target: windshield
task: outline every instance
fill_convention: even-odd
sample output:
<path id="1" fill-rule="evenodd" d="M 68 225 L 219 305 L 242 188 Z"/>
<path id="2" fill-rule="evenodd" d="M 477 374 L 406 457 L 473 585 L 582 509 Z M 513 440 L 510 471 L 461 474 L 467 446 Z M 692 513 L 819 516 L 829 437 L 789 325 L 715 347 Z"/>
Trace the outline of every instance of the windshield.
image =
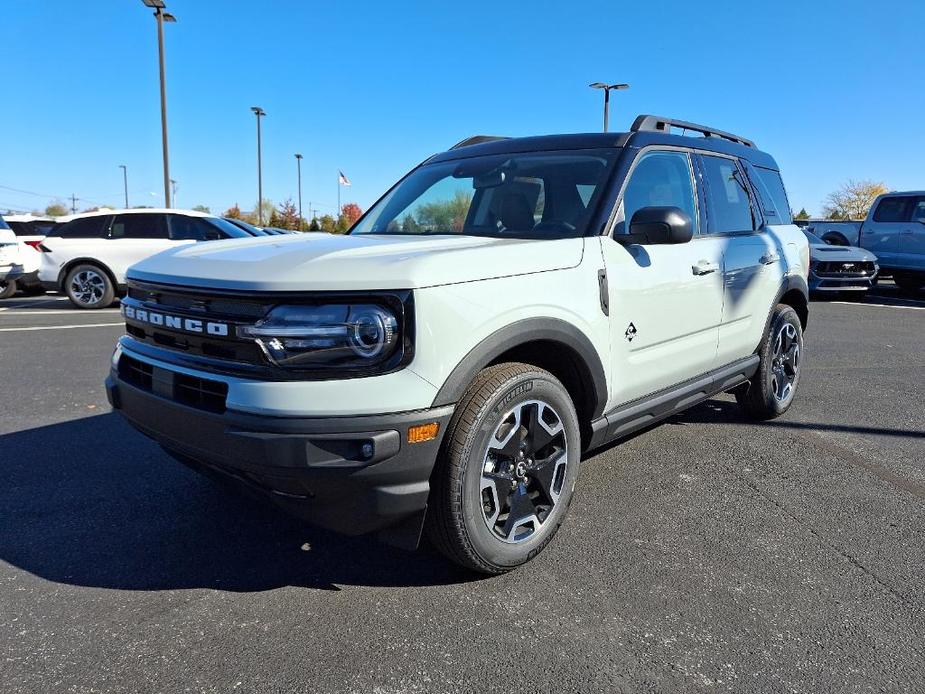
<path id="1" fill-rule="evenodd" d="M 813 234 L 814 233 L 809 232 L 804 229 L 804 232 L 810 244 L 827 245 L 827 242 Z"/>
<path id="2" fill-rule="evenodd" d="M 524 238 L 558 238 L 583 236 L 616 154 L 616 149 L 519 153 L 484 156 L 424 165 L 412 172 L 370 210 L 350 232 L 357 234 L 452 234 Z"/>
<path id="3" fill-rule="evenodd" d="M 250 234 L 231 223 L 221 218 L 215 217 L 206 217 L 205 219 L 210 223 L 217 227 L 229 238 L 247 238 L 251 236 Z"/>

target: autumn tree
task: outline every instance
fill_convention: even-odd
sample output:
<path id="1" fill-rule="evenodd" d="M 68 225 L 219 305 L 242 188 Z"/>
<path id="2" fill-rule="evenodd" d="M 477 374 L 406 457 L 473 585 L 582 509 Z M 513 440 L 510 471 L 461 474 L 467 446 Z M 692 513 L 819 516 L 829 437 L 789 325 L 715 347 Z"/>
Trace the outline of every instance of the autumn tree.
<path id="1" fill-rule="evenodd" d="M 236 202 L 232 207 L 228 208 L 222 215 L 224 217 L 240 220 L 243 218 L 242 212 L 238 204 Z"/>
<path id="2" fill-rule="evenodd" d="M 327 215 L 323 215 L 317 220 L 320 228 L 320 230 L 328 232 L 336 232 L 336 221 L 332 215 L 325 214 Z"/>
<path id="3" fill-rule="evenodd" d="M 299 229 L 300 225 L 300 221 L 298 211 L 291 198 L 289 198 L 280 204 L 277 210 L 275 211 L 277 224 L 272 226 L 276 226 L 287 229 Z"/>
<path id="4" fill-rule="evenodd" d="M 837 190 L 829 194 L 823 208 L 824 214 L 827 219 L 852 220 L 861 220 L 865 218 L 875 198 L 889 191 L 884 183 L 867 180 L 861 181 L 850 180 Z"/>
<path id="5" fill-rule="evenodd" d="M 804 206 L 797 214 L 793 215 L 793 219 L 799 221 L 809 220 L 810 216 Z"/>
<path id="6" fill-rule="evenodd" d="M 70 212 L 65 204 L 56 200 L 49 204 L 45 209 L 45 215 L 54 217 L 67 215 Z"/>
<path id="7" fill-rule="evenodd" d="M 341 214 L 344 218 L 348 227 L 352 226 L 360 217 L 362 214 L 362 209 L 355 203 L 349 203 L 342 205 Z"/>

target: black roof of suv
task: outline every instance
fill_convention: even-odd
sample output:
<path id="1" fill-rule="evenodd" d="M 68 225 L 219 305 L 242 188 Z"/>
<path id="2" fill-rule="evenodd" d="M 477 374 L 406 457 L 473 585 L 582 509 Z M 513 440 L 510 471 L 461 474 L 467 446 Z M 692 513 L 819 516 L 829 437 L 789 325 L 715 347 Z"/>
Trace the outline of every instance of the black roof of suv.
<path id="1" fill-rule="evenodd" d="M 629 132 L 617 133 L 600 133 L 566 134 L 513 138 L 477 136 L 464 140 L 449 150 L 431 157 L 428 162 L 448 161 L 474 156 L 509 153 L 539 151 L 629 147 L 640 148 L 651 145 L 669 145 L 727 154 L 747 160 L 756 166 L 778 170 L 778 165 L 770 155 L 757 149 L 752 141 L 717 129 L 680 120 L 642 114 L 634 122 Z M 677 133 L 672 130 L 697 133 L 697 137 Z"/>

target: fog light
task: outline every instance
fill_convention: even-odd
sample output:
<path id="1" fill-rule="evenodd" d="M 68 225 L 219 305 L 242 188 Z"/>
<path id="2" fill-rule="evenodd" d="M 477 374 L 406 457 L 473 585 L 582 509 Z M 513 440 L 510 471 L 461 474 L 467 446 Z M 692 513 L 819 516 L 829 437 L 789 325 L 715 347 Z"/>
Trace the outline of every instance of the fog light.
<path id="1" fill-rule="evenodd" d="M 372 458 L 374 453 L 374 448 L 372 443 L 367 442 L 362 444 L 361 449 L 361 455 L 366 459 Z"/>
<path id="2" fill-rule="evenodd" d="M 409 443 L 417 443 L 429 441 L 436 438 L 439 428 L 439 423 L 433 421 L 432 423 L 422 424 L 409 427 L 407 439 Z"/>

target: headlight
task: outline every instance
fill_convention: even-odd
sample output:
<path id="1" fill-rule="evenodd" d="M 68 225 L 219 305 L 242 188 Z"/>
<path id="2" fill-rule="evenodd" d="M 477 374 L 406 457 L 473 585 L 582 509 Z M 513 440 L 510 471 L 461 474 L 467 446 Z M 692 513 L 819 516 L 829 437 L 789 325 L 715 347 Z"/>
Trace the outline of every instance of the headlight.
<path id="1" fill-rule="evenodd" d="M 268 315 L 252 326 L 241 326 L 236 329 L 239 337 L 254 339 L 269 360 L 277 366 L 306 369 L 347 370 L 394 366 L 401 357 L 403 341 L 400 318 L 391 307 L 371 303 L 333 304 L 318 305 L 283 305 L 275 307 Z"/>

